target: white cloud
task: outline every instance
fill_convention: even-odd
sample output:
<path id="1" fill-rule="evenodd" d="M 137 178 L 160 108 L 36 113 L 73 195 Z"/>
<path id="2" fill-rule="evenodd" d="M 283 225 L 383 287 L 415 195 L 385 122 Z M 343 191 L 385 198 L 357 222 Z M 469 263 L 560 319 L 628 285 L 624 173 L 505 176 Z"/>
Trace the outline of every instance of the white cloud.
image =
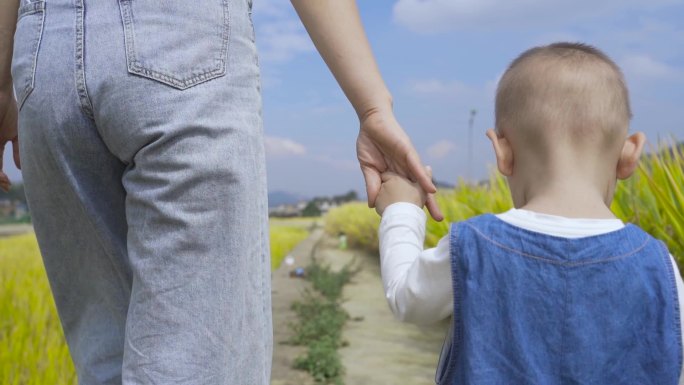
<path id="1" fill-rule="evenodd" d="M 289 1 L 285 0 L 259 0 L 254 2 L 254 12 L 255 24 L 260 60 L 267 62 L 286 62 L 301 54 L 315 51 L 315 48 Z"/>
<path id="2" fill-rule="evenodd" d="M 427 151 L 428 156 L 433 159 L 443 159 L 448 155 L 456 148 L 456 144 L 448 140 L 443 139 L 435 143 L 428 148 Z"/>
<path id="3" fill-rule="evenodd" d="M 466 28 L 485 28 L 489 30 L 514 26 L 532 27 L 542 25 L 553 25 L 604 15 L 613 15 L 617 12 L 629 10 L 648 10 L 678 3 L 682 0 L 607 0 L 598 2 L 593 0 L 577 0 L 573 1 L 555 0 L 528 0 L 514 1 L 492 0 L 398 0 L 393 6 L 393 15 L 395 22 L 417 32 L 426 33 L 433 33 Z"/>
<path id="4" fill-rule="evenodd" d="M 638 78 L 644 78 L 656 80 L 677 80 L 682 79 L 684 75 L 680 69 L 671 66 L 666 63 L 657 60 L 645 54 L 633 54 L 625 57 L 619 62 L 629 77 Z"/>
<path id="5" fill-rule="evenodd" d="M 265 142 L 266 154 L 271 157 L 301 156 L 306 154 L 306 148 L 305 146 L 290 139 L 266 135 L 264 140 Z"/>
<path id="6" fill-rule="evenodd" d="M 467 85 L 457 80 L 423 79 L 410 81 L 408 85 L 409 91 L 415 95 L 422 97 L 442 100 L 451 103 L 477 105 L 483 105 L 493 104 L 496 89 L 500 75 L 495 79 L 490 80 L 481 85 L 475 86 Z"/>
<path id="7" fill-rule="evenodd" d="M 434 79 L 426 79 L 414 80 L 410 82 L 410 90 L 418 94 L 425 95 L 446 95 L 463 94 L 473 92 L 470 88 L 458 81 L 445 81 L 432 78 Z"/>

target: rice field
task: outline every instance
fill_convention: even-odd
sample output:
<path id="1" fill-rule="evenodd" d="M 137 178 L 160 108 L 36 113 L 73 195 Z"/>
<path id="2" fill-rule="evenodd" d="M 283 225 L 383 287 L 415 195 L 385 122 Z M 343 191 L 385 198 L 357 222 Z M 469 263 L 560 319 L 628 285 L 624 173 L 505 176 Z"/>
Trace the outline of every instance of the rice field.
<path id="1" fill-rule="evenodd" d="M 34 236 L 27 234 L 0 239 L 0 384 L 11 385 L 76 384 L 76 377 L 62 333 Z M 684 271 L 684 153 L 681 147 L 675 150 L 656 151 L 646 156 L 634 177 L 619 183 L 611 209 L 619 218 L 638 225 L 666 243 L 680 265 L 680 270 Z M 504 178 L 493 172 L 488 182 L 478 185 L 461 184 L 452 190 L 441 190 L 436 197 L 447 219 L 443 222 L 427 221 L 426 247 L 433 246 L 448 230 L 448 223 L 464 219 L 487 212 L 502 212 L 513 206 Z M 350 246 L 377 251 L 377 229 L 380 218 L 362 202 L 348 204 L 330 211 L 325 219 L 325 230 L 332 235 L 346 234 Z M 276 268 L 291 249 L 304 238 L 316 223 L 309 219 L 271 220 L 271 267 Z"/>
<path id="2" fill-rule="evenodd" d="M 0 239 L 0 383 L 10 385 L 76 384 L 75 371 L 61 329 L 35 238 L 32 233 Z"/>
<path id="3" fill-rule="evenodd" d="M 270 219 L 270 236 L 271 266 L 272 270 L 277 269 L 285 257 L 294 247 L 308 236 L 310 229 L 316 226 L 316 222 L 310 218 L 293 218 L 289 219 Z"/>
<path id="4" fill-rule="evenodd" d="M 63 335 L 35 238 L 33 234 L 25 234 L 0 239 L 0 385 L 70 385 L 78 383 L 75 372 Z M 272 253 L 272 267 L 277 267 L 282 259 L 293 247 L 307 236 L 313 221 L 307 220 L 272 220 L 270 242 Z"/>
<path id="5" fill-rule="evenodd" d="M 615 197 L 611 207 L 616 216 L 626 222 L 635 223 L 654 236 L 664 241 L 679 264 L 680 271 L 684 271 L 684 147 L 672 147 L 659 151 L 654 151 L 643 157 L 640 167 L 630 179 L 618 182 Z M 485 213 L 499 213 L 507 210 L 513 206 L 505 178 L 493 171 L 488 182 L 476 185 L 461 183 L 454 189 L 438 191 L 436 198 L 445 216 L 445 221 L 439 222 L 429 219 L 426 226 L 426 247 L 433 247 L 448 231 L 449 223 L 462 220 Z M 377 252 L 377 230 L 380 219 L 374 210 L 368 209 L 365 203 L 358 202 L 342 206 L 331 211 L 326 218 L 326 231 L 333 236 L 342 232 L 347 234 L 350 245 Z"/>

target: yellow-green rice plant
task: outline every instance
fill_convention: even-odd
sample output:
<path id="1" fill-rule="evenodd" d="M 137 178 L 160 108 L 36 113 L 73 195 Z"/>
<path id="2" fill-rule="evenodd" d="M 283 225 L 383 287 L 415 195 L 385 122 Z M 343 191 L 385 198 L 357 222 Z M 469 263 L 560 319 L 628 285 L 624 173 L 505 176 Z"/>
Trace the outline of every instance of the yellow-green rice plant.
<path id="1" fill-rule="evenodd" d="M 644 156 L 640 166 L 634 176 L 618 183 L 611 209 L 622 221 L 635 223 L 655 237 L 664 241 L 680 266 L 680 270 L 684 272 L 684 147 L 667 146 L 664 150 L 654 151 Z M 426 229 L 426 247 L 433 247 L 448 231 L 449 223 L 462 220 L 485 213 L 500 213 L 512 207 L 512 201 L 506 179 L 493 171 L 488 182 L 476 185 L 461 183 L 452 190 L 441 190 L 435 195 L 438 203 L 446 219 L 440 223 L 428 218 Z M 351 206 L 345 205 L 331 212 L 326 218 L 326 230 L 333 235 L 343 232 L 347 234 L 352 245 L 376 252 L 378 244 L 375 232 L 380 219 L 363 204 L 358 203 Z"/>
<path id="2" fill-rule="evenodd" d="M 666 146 L 664 150 L 652 152 L 642 158 L 641 165 L 633 177 L 619 183 L 611 209 L 617 216 L 626 221 L 635 223 L 655 237 L 664 241 L 672 254 L 678 262 L 680 269 L 684 268 L 684 153 L 681 146 Z"/>
<path id="3" fill-rule="evenodd" d="M 0 384 L 8 385 L 76 384 L 76 374 L 65 342 L 38 249 L 35 238 L 32 234 L 0 239 Z"/>
<path id="4" fill-rule="evenodd" d="M 77 383 L 77 378 L 61 328 L 35 238 L 33 234 L 0 238 L 0 385 L 64 385 Z M 307 237 L 308 231 L 304 226 L 290 226 L 281 222 L 271 228 L 272 267 L 277 267 L 284 256 L 298 243 Z"/>
<path id="5" fill-rule="evenodd" d="M 445 220 L 438 222 L 429 217 L 426 226 L 426 237 L 425 241 L 426 247 L 434 247 L 440 239 L 448 233 L 450 223 L 464 220 L 468 218 L 486 213 L 498 213 L 506 211 L 512 207 L 512 202 L 505 178 L 496 172 L 491 172 L 489 182 L 476 185 L 460 182 L 458 186 L 451 190 L 439 190 L 436 196 L 437 202 L 444 215 Z"/>
<path id="6" fill-rule="evenodd" d="M 338 236 L 343 233 L 347 236 L 348 243 L 350 247 L 362 248 L 376 253 L 378 249 L 378 239 L 377 235 L 380 218 L 373 209 L 369 209 L 365 203 L 359 202 L 353 202 L 331 209 L 325 217 L 325 230 L 329 235 Z"/>
<path id="7" fill-rule="evenodd" d="M 279 267 L 284 257 L 299 243 L 307 237 L 309 232 L 304 228 L 297 226 L 290 226 L 282 224 L 275 225 L 271 224 L 270 229 L 271 268 L 274 270 Z"/>

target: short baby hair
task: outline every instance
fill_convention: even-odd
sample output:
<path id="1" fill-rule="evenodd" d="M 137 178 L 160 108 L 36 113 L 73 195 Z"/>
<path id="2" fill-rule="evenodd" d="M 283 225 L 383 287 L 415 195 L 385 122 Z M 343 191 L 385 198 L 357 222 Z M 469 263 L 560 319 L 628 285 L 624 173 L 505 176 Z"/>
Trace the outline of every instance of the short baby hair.
<path id="1" fill-rule="evenodd" d="M 608 145 L 614 143 L 618 136 L 626 134 L 631 116 L 628 92 L 622 71 L 608 56 L 598 49 L 586 44 L 560 42 L 527 50 L 514 60 L 500 80 L 497 91 L 495 108 L 496 128 L 499 133 L 518 132 L 534 142 L 550 135 L 555 139 L 569 139 L 573 144 L 584 143 L 589 140 L 593 143 Z"/>

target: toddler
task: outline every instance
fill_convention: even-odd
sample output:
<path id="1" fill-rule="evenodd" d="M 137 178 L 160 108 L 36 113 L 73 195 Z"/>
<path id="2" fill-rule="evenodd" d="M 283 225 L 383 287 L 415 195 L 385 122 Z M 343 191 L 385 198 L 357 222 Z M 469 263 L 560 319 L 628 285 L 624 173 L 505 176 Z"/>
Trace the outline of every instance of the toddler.
<path id="1" fill-rule="evenodd" d="M 426 197 L 418 186 L 395 174 L 385 172 L 376 207 L 382 218 L 379 232 L 382 276 L 389 305 L 399 320 L 427 325 L 453 315 L 451 327 L 442 350 L 436 377 L 437 384 L 651 384 L 656 385 L 683 384 L 680 302 L 684 288 L 676 264 L 664 245 L 633 224 L 624 224 L 609 211 L 617 180 L 627 178 L 635 171 L 646 138 L 640 133 L 627 136 L 631 115 L 626 84 L 618 66 L 602 52 L 585 44 L 557 43 L 528 50 L 513 61 L 498 84 L 495 109 L 496 129 L 486 132 L 495 152 L 498 170 L 507 177 L 515 208 L 498 215 L 487 214 L 451 225 L 449 234 L 440 240 L 436 248 L 423 250 L 426 216 L 422 210 Z"/>

